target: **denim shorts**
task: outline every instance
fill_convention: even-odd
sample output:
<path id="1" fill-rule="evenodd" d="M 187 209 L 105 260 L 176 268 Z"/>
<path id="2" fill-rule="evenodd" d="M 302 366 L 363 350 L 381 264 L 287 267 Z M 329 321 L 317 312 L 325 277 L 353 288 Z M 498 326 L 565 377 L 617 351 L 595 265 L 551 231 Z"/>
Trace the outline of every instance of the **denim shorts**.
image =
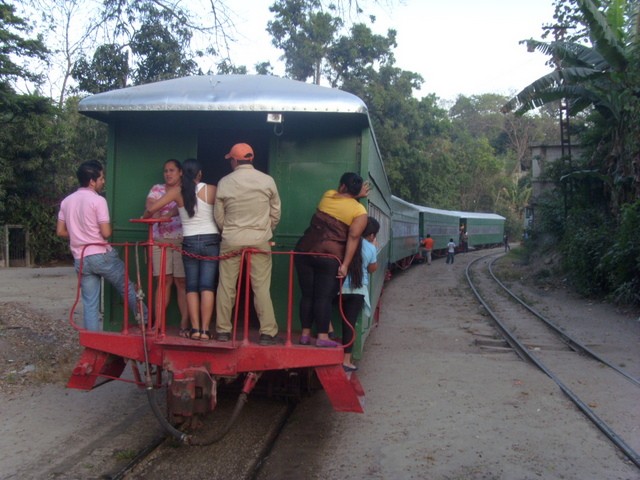
<path id="1" fill-rule="evenodd" d="M 220 242 L 221 236 L 218 234 L 207 234 L 203 235 L 184 236 L 182 245 L 186 284 L 186 289 L 187 293 L 207 291 L 215 291 L 218 271 L 218 259 L 220 248 Z"/>

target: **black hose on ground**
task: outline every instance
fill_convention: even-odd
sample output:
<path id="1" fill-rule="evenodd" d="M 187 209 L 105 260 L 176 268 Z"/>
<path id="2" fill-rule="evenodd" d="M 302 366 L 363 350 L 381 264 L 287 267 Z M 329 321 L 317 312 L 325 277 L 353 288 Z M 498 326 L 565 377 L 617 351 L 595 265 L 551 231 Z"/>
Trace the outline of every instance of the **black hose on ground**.
<path id="1" fill-rule="evenodd" d="M 248 401 L 248 393 L 242 392 L 239 396 L 235 406 L 234 410 L 225 427 L 221 432 L 217 433 L 210 438 L 204 436 L 199 438 L 195 437 L 190 437 L 188 440 L 190 445 L 197 446 L 208 446 L 218 442 L 228 433 L 241 411 Z"/>
<path id="2" fill-rule="evenodd" d="M 156 400 L 155 389 L 148 384 L 146 390 L 148 400 L 152 410 L 159 422 L 166 432 L 175 438 L 181 443 L 186 445 L 190 444 L 189 436 L 172 426 L 161 411 Z"/>

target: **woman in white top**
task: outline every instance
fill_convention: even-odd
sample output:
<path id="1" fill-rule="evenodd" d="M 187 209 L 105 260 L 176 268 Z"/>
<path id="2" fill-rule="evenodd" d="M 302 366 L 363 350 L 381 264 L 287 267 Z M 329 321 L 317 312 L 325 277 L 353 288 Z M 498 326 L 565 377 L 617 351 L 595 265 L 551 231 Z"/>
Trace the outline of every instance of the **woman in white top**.
<path id="1" fill-rule="evenodd" d="M 210 340 L 209 326 L 212 318 L 215 298 L 215 284 L 218 268 L 218 258 L 220 246 L 220 232 L 213 218 L 213 206 L 216 194 L 216 186 L 200 182 L 202 175 L 202 168 L 196 159 L 188 159 L 183 162 L 183 176 L 181 188 L 171 189 L 149 209 L 145 211 L 143 218 L 148 218 L 172 200 L 177 203 L 183 230 L 183 241 L 182 246 L 186 280 L 187 302 L 192 328 L 188 336 L 192 339 Z"/>

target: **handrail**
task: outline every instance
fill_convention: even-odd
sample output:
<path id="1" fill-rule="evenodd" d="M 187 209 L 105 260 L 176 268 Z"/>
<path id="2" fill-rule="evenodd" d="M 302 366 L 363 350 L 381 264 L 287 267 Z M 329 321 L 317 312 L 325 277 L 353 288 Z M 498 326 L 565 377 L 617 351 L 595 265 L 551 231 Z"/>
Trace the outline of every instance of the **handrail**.
<path id="1" fill-rule="evenodd" d="M 341 260 L 336 256 L 331 254 L 311 252 L 279 251 L 268 251 L 255 248 L 246 248 L 215 257 L 206 257 L 185 252 L 175 245 L 155 241 L 153 237 L 153 224 L 167 222 L 169 218 L 151 218 L 147 219 L 130 219 L 131 223 L 148 224 L 148 237 L 145 242 L 133 243 L 128 242 L 116 243 L 97 243 L 83 246 L 78 275 L 77 294 L 69 316 L 71 326 L 77 330 L 85 330 L 74 323 L 73 316 L 79 302 L 83 262 L 85 249 L 91 245 L 109 245 L 113 247 L 124 247 L 125 278 L 124 297 L 124 313 L 122 333 L 127 334 L 129 330 L 129 314 L 128 287 L 130 278 L 129 271 L 129 248 L 146 247 L 149 260 L 153 255 L 153 246 L 159 247 L 161 251 L 161 271 L 158 277 L 160 297 L 160 305 L 165 305 L 166 287 L 165 289 L 166 255 L 167 249 L 179 250 L 182 254 L 199 258 L 223 261 L 234 256 L 241 256 L 240 265 L 240 272 L 245 271 L 244 275 L 238 275 L 236 290 L 236 300 L 231 339 L 233 345 L 238 340 L 244 345 L 249 344 L 250 304 L 250 294 L 244 295 L 244 311 L 243 318 L 239 319 L 240 305 L 240 291 L 251 292 L 251 279 L 250 272 L 252 255 L 289 255 L 287 288 L 286 331 L 285 346 L 292 346 L 293 303 L 295 271 L 294 260 L 296 255 L 322 256 Z M 158 336 L 164 336 L 166 332 L 166 312 L 164 308 L 159 308 L 159 318 L 155 318 L 156 314 L 154 301 L 153 284 L 153 262 L 148 261 L 147 296 L 148 324 L 146 330 Z M 355 327 L 349 322 L 344 313 L 342 305 L 342 294 L 340 287 L 339 300 L 339 310 L 341 318 L 353 334 L 351 341 L 341 347 L 345 348 L 351 346 L 356 340 Z M 240 321 L 242 326 L 242 339 L 237 339 L 237 335 Z M 341 288 L 343 279 L 339 281 Z"/>

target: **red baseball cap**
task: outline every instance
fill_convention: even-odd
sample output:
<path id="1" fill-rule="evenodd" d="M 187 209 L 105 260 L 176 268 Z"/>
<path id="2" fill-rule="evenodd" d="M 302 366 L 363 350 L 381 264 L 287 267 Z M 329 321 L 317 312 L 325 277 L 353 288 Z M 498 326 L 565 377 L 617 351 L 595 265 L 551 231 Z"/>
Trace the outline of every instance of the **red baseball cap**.
<path id="1" fill-rule="evenodd" d="M 253 150 L 251 146 L 245 143 L 238 143 L 233 146 L 229 152 L 225 155 L 225 159 L 244 160 L 253 160 L 254 156 Z"/>

